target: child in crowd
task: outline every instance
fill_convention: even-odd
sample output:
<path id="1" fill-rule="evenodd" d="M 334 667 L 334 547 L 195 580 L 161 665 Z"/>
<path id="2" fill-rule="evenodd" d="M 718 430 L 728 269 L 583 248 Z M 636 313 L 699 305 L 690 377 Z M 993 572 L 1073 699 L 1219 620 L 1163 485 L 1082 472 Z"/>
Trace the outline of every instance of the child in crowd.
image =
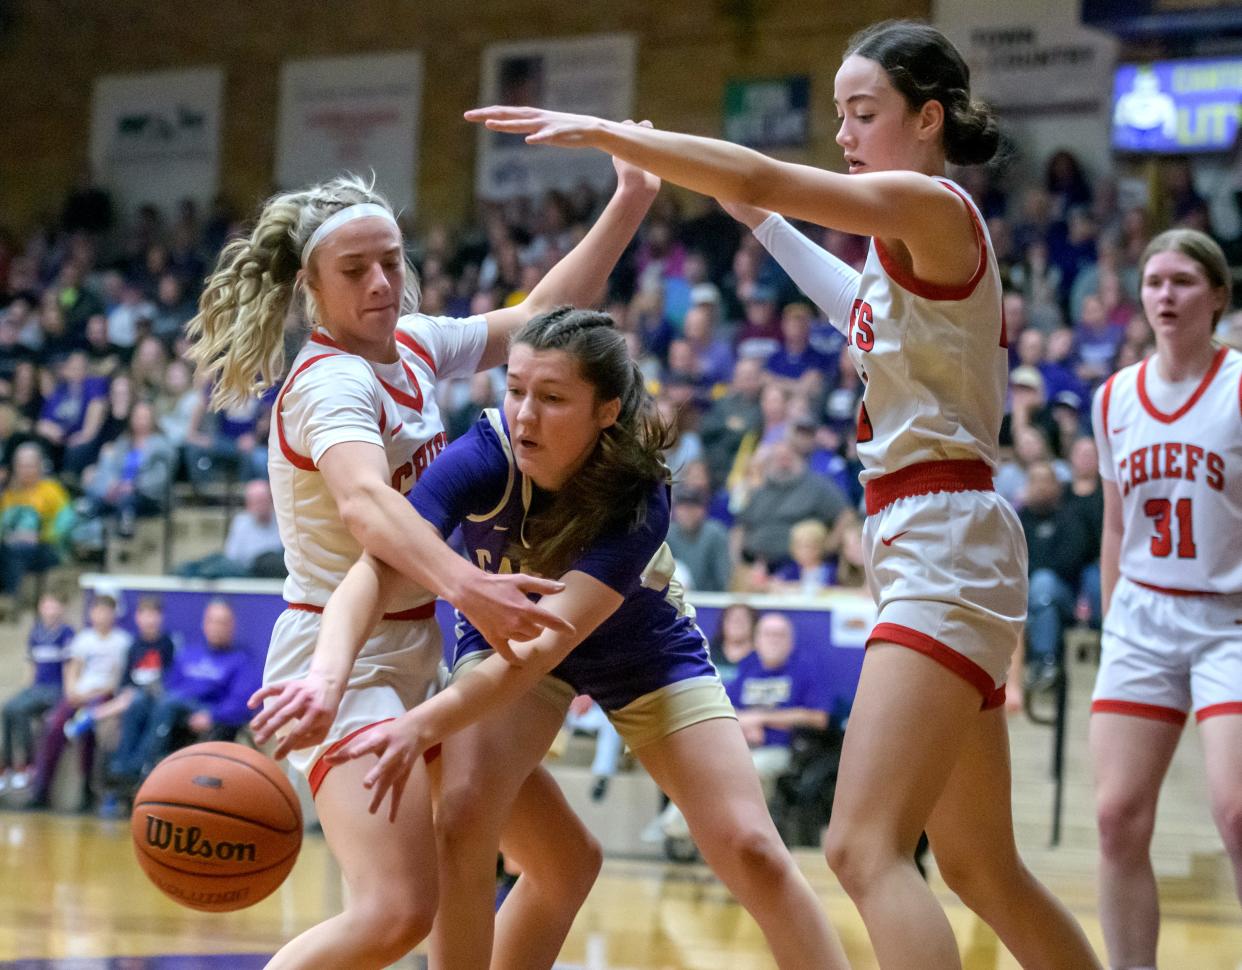
<path id="1" fill-rule="evenodd" d="M 0 765 L 0 792 L 25 790 L 30 780 L 30 767 L 35 751 L 33 726 L 36 720 L 58 703 L 62 696 L 63 667 L 74 632 L 64 621 L 65 604 L 56 594 L 46 593 L 40 598 L 36 620 L 29 634 L 27 656 L 32 669 L 30 682 L 7 701 L 3 709 L 3 747 Z"/>
<path id="2" fill-rule="evenodd" d="M 56 769 L 67 740 L 64 728 L 79 709 L 97 706 L 112 696 L 118 687 L 132 638 L 128 633 L 116 627 L 117 601 L 110 595 L 96 594 L 89 609 L 90 626 L 77 634 L 71 643 L 64 671 L 64 694 L 50 714 L 46 734 L 38 752 L 32 799 L 28 808 L 48 808 Z M 94 762 L 95 742 L 93 731 L 86 730 L 79 736 L 82 779 L 81 809 L 88 810 L 94 804 L 90 778 Z"/>

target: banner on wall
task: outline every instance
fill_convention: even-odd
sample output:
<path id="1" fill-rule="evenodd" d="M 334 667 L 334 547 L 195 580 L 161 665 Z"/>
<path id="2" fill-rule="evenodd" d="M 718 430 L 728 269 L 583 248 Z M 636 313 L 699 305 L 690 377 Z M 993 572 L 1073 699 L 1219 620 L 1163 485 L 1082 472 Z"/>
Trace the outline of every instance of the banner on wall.
<path id="1" fill-rule="evenodd" d="M 481 104 L 530 105 L 621 120 L 630 117 L 633 106 L 636 45 L 632 35 L 614 34 L 573 38 L 492 44 L 483 51 Z M 601 189 L 610 186 L 615 178 L 610 158 L 598 152 L 525 145 L 524 137 L 479 129 L 475 192 L 482 198 L 496 200 L 538 194 L 552 187 L 570 187 L 582 181 Z"/>
<path id="2" fill-rule="evenodd" d="M 991 24 L 945 25 L 944 30 L 957 45 L 971 70 L 972 95 L 989 103 L 999 111 L 1016 114 L 1095 110 L 1108 100 L 1118 42 L 1102 33 L 1068 24 L 1016 20 Z"/>
<path id="3" fill-rule="evenodd" d="M 291 189 L 323 180 L 348 171 L 367 176 L 374 170 L 377 187 L 398 210 L 415 204 L 423 66 L 422 55 L 416 52 L 389 53 L 285 62 L 282 66 L 275 179 L 282 188 Z"/>
<path id="4" fill-rule="evenodd" d="M 1153 62 L 1148 64 L 1124 64 L 1117 67 L 1114 85 L 1112 144 L 1118 151 L 1152 153 L 1224 152 L 1234 148 L 1238 139 L 1239 113 L 1242 108 L 1242 57 Z"/>
<path id="5" fill-rule="evenodd" d="M 724 102 L 724 139 L 760 150 L 807 146 L 810 136 L 810 77 L 804 75 L 779 78 L 730 80 L 726 86 Z"/>
<path id="6" fill-rule="evenodd" d="M 90 157 L 96 180 L 108 187 L 122 206 L 135 207 L 149 202 L 169 211 L 183 198 L 192 198 L 204 206 L 217 194 L 223 81 L 223 71 L 215 67 L 152 73 L 103 76 L 95 79 L 92 102 Z"/>

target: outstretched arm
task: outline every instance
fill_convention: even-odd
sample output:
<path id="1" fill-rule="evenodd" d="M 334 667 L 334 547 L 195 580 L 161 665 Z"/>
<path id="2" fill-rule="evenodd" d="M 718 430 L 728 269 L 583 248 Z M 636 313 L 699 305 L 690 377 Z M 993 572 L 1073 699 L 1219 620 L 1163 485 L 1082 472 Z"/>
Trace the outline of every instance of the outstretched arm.
<path id="1" fill-rule="evenodd" d="M 544 598 L 541 603 L 550 611 L 563 618 L 577 632 L 569 633 L 547 628 L 534 640 L 516 646 L 524 664 L 516 668 L 497 655 L 492 655 L 440 693 L 393 721 L 369 730 L 326 759 L 334 764 L 369 754 L 380 755 L 380 761 L 367 775 L 364 784 L 374 791 L 370 811 L 376 812 L 391 788 L 390 818 L 394 818 L 410 770 L 422 753 L 451 734 L 492 713 L 527 693 L 537 682 L 621 605 L 623 596 L 588 574 L 574 570 L 563 576 L 564 591 Z"/>
<path id="2" fill-rule="evenodd" d="M 848 336 L 851 310 L 859 288 L 860 274 L 791 225 L 779 214 L 745 204 L 721 202 L 722 207 L 733 217 L 749 227 L 757 239 L 803 292 L 815 303 L 835 329 Z"/>
<path id="3" fill-rule="evenodd" d="M 659 179 L 624 161 L 616 159 L 617 188 L 609 203 L 583 239 L 550 270 L 520 304 L 485 314 L 488 325 L 487 344 L 479 365 L 480 370 L 503 364 L 507 358 L 510 335 L 533 317 L 561 305 L 588 306 L 598 303 L 608 278 L 648 211 L 659 189 Z"/>
<path id="4" fill-rule="evenodd" d="M 485 572 L 461 558 L 444 540 L 437 529 L 416 512 L 407 499 L 389 485 L 383 449 L 369 443 L 345 441 L 328 448 L 317 466 L 336 501 L 342 520 L 365 550 L 413 581 L 458 607 L 493 646 L 504 653 L 509 639 L 530 639 L 546 624 L 560 625 L 564 622 L 527 598 L 526 593 L 546 594 L 560 589 L 557 583 L 520 574 L 498 575 Z"/>
<path id="5" fill-rule="evenodd" d="M 913 254 L 916 266 L 928 260 L 935 262 L 937 250 L 947 243 L 973 247 L 973 228 L 962 209 L 962 201 L 924 174 L 908 171 L 885 171 L 846 176 L 814 167 L 779 161 L 747 148 L 719 140 L 612 122 L 597 118 L 524 107 L 495 106 L 467 111 L 466 118 L 498 131 L 526 135 L 530 144 L 594 148 L 625 160 L 665 180 L 725 201 L 743 203 L 852 233 L 903 241 Z"/>

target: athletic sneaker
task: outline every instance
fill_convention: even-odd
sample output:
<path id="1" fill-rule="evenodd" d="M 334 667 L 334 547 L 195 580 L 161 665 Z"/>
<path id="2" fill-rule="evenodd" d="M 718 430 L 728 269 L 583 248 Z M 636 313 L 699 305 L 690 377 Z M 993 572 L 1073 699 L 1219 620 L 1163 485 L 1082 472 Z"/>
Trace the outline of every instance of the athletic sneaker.
<path id="1" fill-rule="evenodd" d="M 78 710 L 70 720 L 66 722 L 63 729 L 65 737 L 70 740 L 75 740 L 93 728 L 95 723 L 93 713 L 88 709 L 84 708 Z"/>

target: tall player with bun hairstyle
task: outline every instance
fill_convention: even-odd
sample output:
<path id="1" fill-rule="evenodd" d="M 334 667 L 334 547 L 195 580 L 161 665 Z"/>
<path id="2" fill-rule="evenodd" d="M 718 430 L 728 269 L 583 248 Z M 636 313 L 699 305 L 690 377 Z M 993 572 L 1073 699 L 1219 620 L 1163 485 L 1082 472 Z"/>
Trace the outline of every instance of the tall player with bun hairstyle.
<path id="1" fill-rule="evenodd" d="M 437 904 L 434 837 L 427 773 L 420 767 L 394 827 L 373 818 L 361 785 L 363 762 L 330 772 L 320 756 L 334 744 L 402 712 L 426 697 L 435 681 L 442 645 L 433 605 L 437 594 L 455 604 L 501 650 L 510 638 L 529 638 L 548 626 L 565 630 L 565 622 L 526 597 L 561 587 L 532 577 L 492 575 L 461 560 L 403 497 L 447 442 L 435 395 L 437 381 L 492 367 L 504 360 L 510 335 L 534 315 L 567 300 L 595 300 L 654 197 L 659 181 L 619 162 L 617 192 L 589 232 L 518 305 L 460 321 L 417 313 L 417 286 L 396 220 L 387 202 L 362 180 L 348 176 L 267 200 L 250 235 L 226 246 L 190 327 L 196 363 L 213 385 L 212 403 L 221 408 L 264 390 L 283 372 L 284 321 L 299 295 L 313 331 L 293 361 L 273 407 L 270 478 L 289 575 L 284 587 L 288 606 L 275 623 L 265 669 L 265 683 L 306 677 L 304 691 L 275 701 L 300 715 L 328 700 L 340 709 L 320 745 L 294 754 L 292 761 L 309 779 L 326 837 L 350 888 L 345 912 L 304 932 L 276 954 L 269 967 L 386 967 L 428 934 Z M 380 620 L 349 677 L 336 682 L 313 669 L 312 656 L 325 603 L 363 550 L 375 553 L 418 584 Z M 572 844 L 589 857 L 595 846 L 547 777 L 536 777 L 527 791 L 567 828 Z"/>
<path id="2" fill-rule="evenodd" d="M 834 87 L 848 176 L 783 162 L 726 142 L 528 108 L 494 106 L 466 114 L 498 131 L 526 134 L 531 143 L 598 148 L 676 183 L 733 204 L 847 337 L 852 360 L 866 381 L 858 435 L 868 513 L 864 536 L 869 584 L 879 606 L 852 713 L 827 840 L 828 861 L 860 910 L 883 968 L 957 968 L 961 963 L 949 922 L 912 863 L 920 833 L 926 828 L 946 882 L 993 928 L 1024 967 L 1079 969 L 1098 965 L 1079 926 L 1024 866 L 1016 850 L 1011 819 L 1008 737 L 1002 706 L 1007 669 L 1022 631 L 1027 593 L 1025 542 L 1016 514 L 991 486 L 1008 377 L 999 272 L 980 213 L 961 188 L 944 178 L 946 163 L 984 163 L 998 148 L 998 127 L 985 107 L 970 100 L 968 68 L 950 42 L 931 26 L 889 21 L 864 30 L 850 41 Z M 873 238 L 861 276 L 835 261 L 760 208 Z"/>
<path id="3" fill-rule="evenodd" d="M 1095 394 L 1094 425 L 1104 491 L 1104 528 L 1101 552 L 1104 618 L 1101 663 L 1093 698 L 1090 739 L 1095 778 L 1101 856 L 1099 874 L 1100 915 L 1112 967 L 1155 968 L 1160 907 L 1149 853 L 1159 792 L 1189 711 L 1194 710 L 1201 737 L 1213 815 L 1232 865 L 1238 894 L 1242 898 L 1242 592 L 1242 353 L 1212 343 L 1213 329 L 1229 305 L 1231 277 L 1224 253 L 1211 238 L 1195 230 L 1173 229 L 1154 238 L 1142 257 L 1141 300 L 1157 344 L 1154 355 L 1113 375 Z"/>
<path id="4" fill-rule="evenodd" d="M 492 926 L 494 862 L 501 833 L 523 832 L 540 867 L 586 868 L 563 847 L 555 819 L 514 800 L 541 763 L 577 693 L 594 697 L 659 785 L 682 810 L 707 862 L 757 921 L 782 969 L 845 970 L 845 959 L 817 899 L 782 843 L 766 808 L 744 736 L 679 586 L 665 538 L 669 521 L 669 473 L 662 456 L 669 435 L 620 334 L 606 314 L 564 307 L 533 320 L 513 338 L 503 412 L 488 411 L 469 433 L 451 445 L 409 496 L 416 509 L 446 536 L 459 526 L 470 559 L 499 574 L 522 569 L 563 579 L 565 589 L 540 603 L 572 624 L 573 633 L 550 629 L 519 647 L 524 663 L 515 667 L 493 652 L 468 620 L 458 626 L 453 681 L 444 691 L 393 722 L 360 736 L 327 757 L 333 763 L 365 763 L 373 812 L 386 802 L 389 816 L 401 803 L 411 767 L 431 745 L 443 742 L 441 791 L 436 812 L 441 868 L 441 904 L 433 945 L 433 964 L 448 970 L 537 970 L 552 966 L 584 896 L 541 894 L 527 868 L 499 912 L 493 956 Z M 399 593 L 398 574 L 367 556 L 353 568 L 328 605 L 315 662 L 346 671 L 376 614 Z"/>

